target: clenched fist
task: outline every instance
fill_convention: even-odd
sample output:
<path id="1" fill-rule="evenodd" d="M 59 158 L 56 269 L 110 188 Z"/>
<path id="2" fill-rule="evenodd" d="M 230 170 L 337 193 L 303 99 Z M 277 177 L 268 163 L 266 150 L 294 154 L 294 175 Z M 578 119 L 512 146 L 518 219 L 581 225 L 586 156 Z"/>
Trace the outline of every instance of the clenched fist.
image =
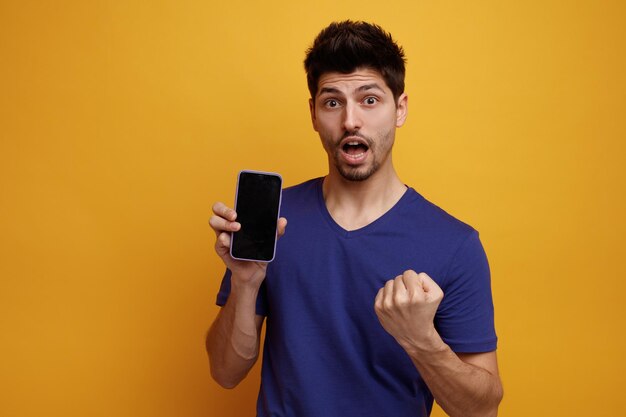
<path id="1" fill-rule="evenodd" d="M 417 273 L 411 270 L 407 270 L 401 275 L 392 280 L 387 281 L 384 287 L 380 289 L 375 299 L 375 311 L 382 326 L 407 352 L 437 349 L 443 343 L 434 327 L 434 320 L 435 314 L 444 294 L 440 287 L 425 273 Z"/>

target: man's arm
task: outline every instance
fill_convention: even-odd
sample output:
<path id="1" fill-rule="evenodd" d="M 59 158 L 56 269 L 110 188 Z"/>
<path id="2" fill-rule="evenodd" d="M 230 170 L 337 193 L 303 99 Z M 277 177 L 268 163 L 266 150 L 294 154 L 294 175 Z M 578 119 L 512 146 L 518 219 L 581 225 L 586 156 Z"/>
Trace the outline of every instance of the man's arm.
<path id="1" fill-rule="evenodd" d="M 407 271 L 402 275 L 387 282 L 377 295 L 375 302 L 375 310 L 382 325 L 398 342 L 407 352 L 437 401 L 448 415 L 455 417 L 465 417 L 478 416 L 485 417 L 496 416 L 503 392 L 498 372 L 496 353 L 492 352 L 473 354 L 456 354 L 443 341 L 434 327 L 434 318 L 437 308 L 443 297 L 443 292 L 435 282 L 424 273 L 417 274 L 413 271 Z"/>
<path id="2" fill-rule="evenodd" d="M 226 304 L 220 311 L 208 332 L 206 340 L 206 347 L 209 357 L 212 378 L 225 388 L 233 388 L 244 379 L 258 358 L 261 329 L 265 317 L 255 314 L 256 291 L 244 290 L 240 292 L 232 291 Z"/>
<path id="3" fill-rule="evenodd" d="M 260 286 L 265 278 L 267 264 L 260 262 L 241 261 L 233 259 L 229 254 L 230 240 L 230 233 L 239 230 L 241 226 L 236 220 L 236 212 L 222 203 L 216 203 L 213 207 L 214 214 L 209 222 L 216 235 L 215 250 L 231 273 L 231 290 L 227 301 L 210 328 L 206 338 L 206 347 L 209 357 L 212 377 L 225 388 L 233 388 L 245 377 L 258 358 L 261 330 L 264 318 L 256 314 L 256 301 Z M 278 237 L 284 233 L 287 222 L 285 218 L 280 218 L 278 224 Z"/>
<path id="4" fill-rule="evenodd" d="M 496 355 L 495 351 L 476 354 L 456 354 L 444 343 L 440 350 L 432 351 L 414 351 L 409 354 L 413 362 L 431 391 L 437 402 L 449 416 L 477 416 L 488 417 L 497 415 L 498 406 L 503 396 L 503 390 L 498 373 Z"/>

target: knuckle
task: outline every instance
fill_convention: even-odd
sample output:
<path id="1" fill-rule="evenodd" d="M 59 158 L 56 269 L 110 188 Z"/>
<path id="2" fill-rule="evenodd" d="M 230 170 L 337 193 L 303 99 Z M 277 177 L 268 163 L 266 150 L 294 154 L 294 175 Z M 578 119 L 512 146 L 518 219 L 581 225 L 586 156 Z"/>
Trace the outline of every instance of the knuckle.
<path id="1" fill-rule="evenodd" d="M 209 222 L 213 229 L 217 231 L 222 231 L 226 229 L 227 223 L 224 219 L 218 216 L 212 216 L 212 217 Z"/>
<path id="2" fill-rule="evenodd" d="M 217 202 L 213 204 L 212 209 L 215 213 L 219 212 L 224 203 L 221 202 Z"/>
<path id="3" fill-rule="evenodd" d="M 394 306 L 399 309 L 405 308 L 406 307 L 410 305 L 410 301 L 405 297 L 396 297 L 394 301 Z"/>
<path id="4" fill-rule="evenodd" d="M 213 205 L 212 209 L 215 214 L 219 217 L 226 218 L 230 218 L 234 216 L 234 210 L 225 205 L 223 202 L 217 202 Z"/>
<path id="5" fill-rule="evenodd" d="M 386 298 L 388 299 L 383 300 L 382 304 L 382 308 L 386 311 L 390 311 L 394 309 L 394 303 L 392 299 L 390 298 Z"/>
<path id="6" fill-rule="evenodd" d="M 218 236 L 217 243 L 221 246 L 228 246 L 230 242 L 230 239 L 227 233 L 223 232 Z"/>

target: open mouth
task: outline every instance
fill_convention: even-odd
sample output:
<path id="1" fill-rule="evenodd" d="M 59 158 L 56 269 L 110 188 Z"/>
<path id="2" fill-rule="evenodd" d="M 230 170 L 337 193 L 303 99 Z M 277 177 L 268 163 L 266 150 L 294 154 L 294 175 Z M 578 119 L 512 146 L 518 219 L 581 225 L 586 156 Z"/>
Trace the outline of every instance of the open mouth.
<path id="1" fill-rule="evenodd" d="M 341 145 L 341 149 L 343 154 L 349 161 L 356 162 L 360 162 L 364 158 L 366 154 L 369 149 L 369 145 L 361 138 L 347 138 Z"/>
<path id="2" fill-rule="evenodd" d="M 357 155 L 365 152 L 369 149 L 368 146 L 362 143 L 354 141 L 355 142 L 348 142 L 344 144 L 342 148 L 344 152 L 350 155 Z"/>

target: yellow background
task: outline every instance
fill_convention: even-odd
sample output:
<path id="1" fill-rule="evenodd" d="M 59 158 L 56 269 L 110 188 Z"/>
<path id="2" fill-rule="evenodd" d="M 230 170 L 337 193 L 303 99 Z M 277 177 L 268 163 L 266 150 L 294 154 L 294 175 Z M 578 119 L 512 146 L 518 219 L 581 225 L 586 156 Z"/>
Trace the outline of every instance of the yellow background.
<path id="1" fill-rule="evenodd" d="M 506 392 L 500 416 L 626 416 L 624 397 L 625 235 L 626 44 L 625 5 L 619 1 L 314 1 L 0 1 L 0 416 L 253 416 L 259 368 L 235 391 L 225 391 L 210 380 L 203 337 L 217 310 L 213 303 L 223 268 L 212 251 L 213 237 L 207 223 L 212 202 L 220 199 L 232 204 L 237 170 L 244 168 L 278 171 L 289 186 L 326 172 L 325 155 L 309 122 L 303 55 L 316 33 L 330 21 L 347 18 L 373 20 L 392 32 L 408 54 L 407 88 L 410 112 L 407 124 L 398 133 L 394 159 L 402 179 L 431 200 L 480 230 L 492 267 L 501 372 Z"/>

